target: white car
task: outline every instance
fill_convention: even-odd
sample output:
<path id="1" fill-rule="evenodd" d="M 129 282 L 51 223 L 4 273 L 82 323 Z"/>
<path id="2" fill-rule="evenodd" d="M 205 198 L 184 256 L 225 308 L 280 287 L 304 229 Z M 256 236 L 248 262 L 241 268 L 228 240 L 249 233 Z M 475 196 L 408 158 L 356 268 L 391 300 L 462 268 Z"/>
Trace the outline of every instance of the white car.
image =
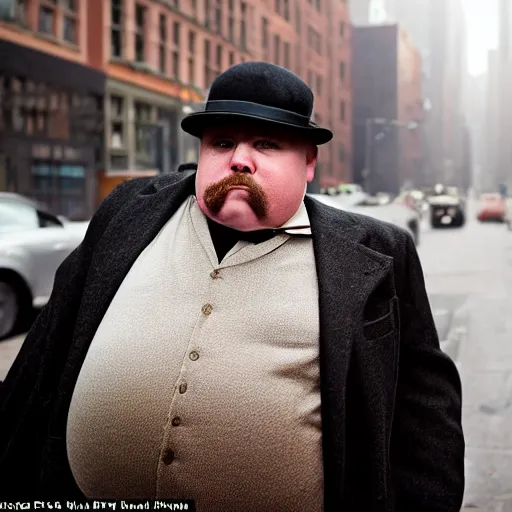
<path id="1" fill-rule="evenodd" d="M 382 204 L 378 198 L 372 198 L 368 196 L 357 202 L 348 201 L 342 196 L 332 196 L 321 194 L 307 194 L 311 197 L 332 207 L 364 215 L 396 225 L 408 231 L 414 239 L 416 245 L 419 245 L 421 219 L 419 214 L 414 209 L 401 204 L 394 203 Z"/>
<path id="2" fill-rule="evenodd" d="M 0 197 L 0 339 L 4 338 L 18 329 L 25 321 L 28 314 L 34 309 L 40 309 L 48 302 L 52 289 L 56 271 L 63 261 L 83 240 L 89 222 L 67 222 L 43 210 L 34 202 L 16 194 L 1 192 Z"/>

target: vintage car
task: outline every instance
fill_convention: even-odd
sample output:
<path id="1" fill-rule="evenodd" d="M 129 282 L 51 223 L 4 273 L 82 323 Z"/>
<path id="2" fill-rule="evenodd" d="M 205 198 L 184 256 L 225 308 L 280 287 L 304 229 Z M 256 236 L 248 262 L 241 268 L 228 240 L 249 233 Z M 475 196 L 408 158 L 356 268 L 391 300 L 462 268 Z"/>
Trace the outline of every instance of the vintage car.
<path id="1" fill-rule="evenodd" d="M 430 212 L 430 223 L 433 228 L 448 227 L 462 227 L 465 223 L 465 200 L 458 193 L 457 189 L 450 187 L 445 188 L 441 185 L 437 185 L 433 194 L 428 197 L 429 208 Z"/>
<path id="2" fill-rule="evenodd" d="M 343 210 L 368 216 L 386 222 L 397 225 L 410 233 L 416 245 L 419 245 L 421 220 L 419 214 L 412 208 L 402 204 L 394 203 L 383 204 L 378 197 L 367 196 L 356 203 L 352 202 L 347 202 L 343 197 L 320 194 L 307 194 L 311 197 L 329 206 Z"/>
<path id="3" fill-rule="evenodd" d="M 47 212 L 34 202 L 20 195 L 2 192 L 0 196 L 0 339 L 4 338 L 23 327 L 29 315 L 46 304 L 50 296 L 56 271 L 65 258 L 79 245 L 84 237 L 89 222 L 72 222 L 55 216 Z"/>
<path id="4" fill-rule="evenodd" d="M 506 218 L 506 202 L 504 197 L 498 193 L 485 193 L 480 198 L 477 219 L 481 222 L 491 221 L 498 222 L 505 222 Z"/>

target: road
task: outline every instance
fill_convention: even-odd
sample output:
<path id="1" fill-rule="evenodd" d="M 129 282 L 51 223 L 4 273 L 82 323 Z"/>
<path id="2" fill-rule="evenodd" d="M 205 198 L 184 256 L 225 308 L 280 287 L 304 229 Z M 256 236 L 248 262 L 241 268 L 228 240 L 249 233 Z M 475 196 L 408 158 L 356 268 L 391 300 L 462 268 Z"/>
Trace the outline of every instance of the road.
<path id="1" fill-rule="evenodd" d="M 512 234 L 499 224 L 480 224 L 470 219 L 468 224 L 461 230 L 424 230 L 419 251 L 427 286 L 442 346 L 457 362 L 463 385 L 463 424 L 466 441 L 466 482 L 465 505 L 470 510 L 480 510 L 488 512 L 512 512 Z"/>
<path id="2" fill-rule="evenodd" d="M 443 349 L 456 361 L 463 382 L 463 422 L 467 444 L 466 457 L 466 486 L 465 505 L 468 511 L 512 512 L 512 235 L 504 226 L 496 224 L 481 225 L 471 219 L 463 229 L 451 230 L 433 230 L 424 225 L 419 250 L 431 304 Z M 0 379 L 3 379 L 22 341 L 21 337 L 0 343 Z"/>

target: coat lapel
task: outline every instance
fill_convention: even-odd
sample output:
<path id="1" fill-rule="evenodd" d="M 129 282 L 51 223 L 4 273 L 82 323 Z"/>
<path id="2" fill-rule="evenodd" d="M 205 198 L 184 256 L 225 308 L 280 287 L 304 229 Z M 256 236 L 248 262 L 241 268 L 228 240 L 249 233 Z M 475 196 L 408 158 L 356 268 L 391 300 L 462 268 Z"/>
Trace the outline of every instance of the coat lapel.
<path id="1" fill-rule="evenodd" d="M 392 258 L 376 253 L 362 244 L 367 233 L 351 215 L 322 204 L 306 196 L 305 201 L 312 228 L 319 292 L 320 332 L 320 359 L 322 426 L 325 498 L 326 512 L 330 510 L 329 504 L 344 504 L 345 427 L 346 382 L 353 345 L 363 336 L 363 313 L 366 302 L 371 293 L 387 275 L 392 265 Z"/>
<path id="2" fill-rule="evenodd" d="M 72 346 L 61 381 L 60 387 L 62 391 L 59 395 L 56 407 L 55 421 L 51 428 L 53 436 L 65 438 L 67 413 L 76 381 L 91 342 L 100 323 L 122 282 L 140 254 L 146 248 L 189 195 L 194 193 L 195 174 L 187 177 L 166 175 L 151 183 L 121 209 L 111 221 L 96 246 L 89 270 L 73 338 Z"/>

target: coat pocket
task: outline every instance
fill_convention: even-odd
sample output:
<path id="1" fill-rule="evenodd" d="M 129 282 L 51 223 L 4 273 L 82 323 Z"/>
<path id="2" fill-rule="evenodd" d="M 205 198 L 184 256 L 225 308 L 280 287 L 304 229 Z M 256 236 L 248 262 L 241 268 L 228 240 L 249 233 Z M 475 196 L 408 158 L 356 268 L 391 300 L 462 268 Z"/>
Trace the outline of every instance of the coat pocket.
<path id="1" fill-rule="evenodd" d="M 363 323 L 363 330 L 364 338 L 369 341 L 373 341 L 387 336 L 393 333 L 397 327 L 396 322 L 395 307 L 396 309 L 396 298 L 392 298 L 384 308 L 387 312 L 375 320 L 370 320 Z"/>

